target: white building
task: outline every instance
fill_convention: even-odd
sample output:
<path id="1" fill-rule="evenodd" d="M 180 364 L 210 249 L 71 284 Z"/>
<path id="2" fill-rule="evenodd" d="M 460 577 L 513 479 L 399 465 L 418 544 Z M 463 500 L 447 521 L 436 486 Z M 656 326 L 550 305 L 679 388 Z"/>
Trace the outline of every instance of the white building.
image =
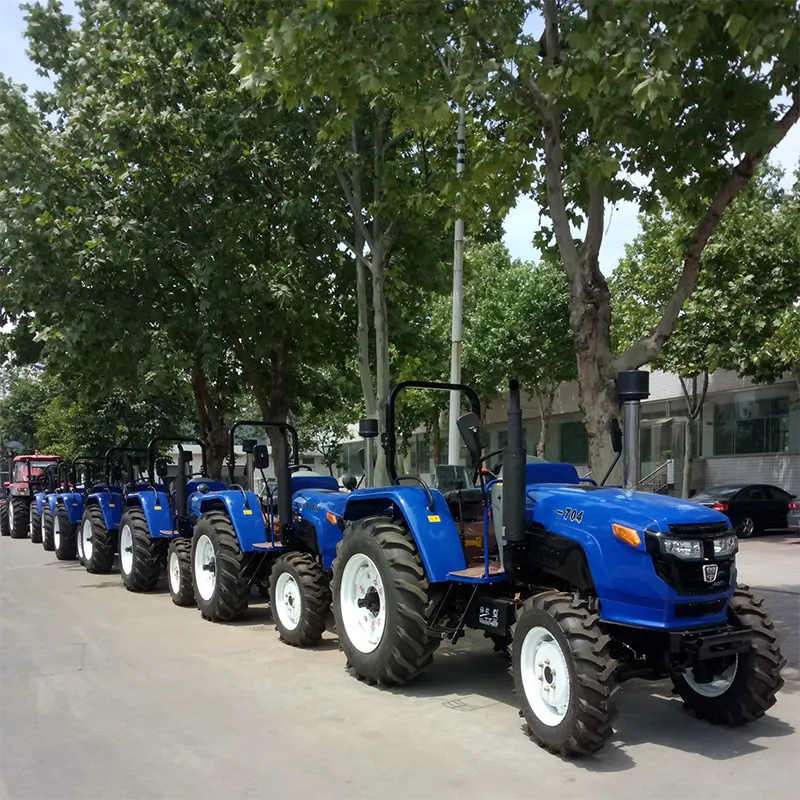
<path id="1" fill-rule="evenodd" d="M 696 447 L 692 485 L 697 490 L 716 484 L 762 482 L 777 485 L 800 496 L 800 399 L 796 381 L 788 375 L 771 385 L 756 384 L 733 373 L 721 371 L 710 376 L 708 392 L 700 418 L 696 422 Z M 642 476 L 652 475 L 672 487 L 681 480 L 686 419 L 686 403 L 677 375 L 653 371 L 650 382 L 650 398 L 641 405 L 641 432 Z M 588 440 L 579 409 L 577 383 L 562 384 L 555 400 L 545 453 L 547 460 L 573 463 L 582 475 L 588 472 Z M 404 465 L 405 471 L 430 477 L 433 461 L 431 444 L 422 430 L 414 434 Z M 490 437 L 490 451 L 504 447 L 507 441 L 505 400 L 499 397 L 485 412 L 484 417 Z M 524 399 L 523 422 L 528 452 L 534 452 L 540 434 L 540 413 L 535 399 Z M 359 439 L 344 444 L 343 461 L 348 471 L 358 475 L 362 473 L 357 451 L 364 445 Z M 447 462 L 446 427 L 439 442 L 441 464 Z"/>

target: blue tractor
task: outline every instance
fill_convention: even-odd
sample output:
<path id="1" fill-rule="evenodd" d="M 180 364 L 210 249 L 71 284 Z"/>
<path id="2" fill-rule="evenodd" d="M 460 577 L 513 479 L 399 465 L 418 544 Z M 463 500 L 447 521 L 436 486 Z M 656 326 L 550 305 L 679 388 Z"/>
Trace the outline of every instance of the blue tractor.
<path id="1" fill-rule="evenodd" d="M 332 513 L 325 517 L 326 504 L 346 496 L 334 477 L 312 474 L 309 467 L 298 463 L 298 436 L 294 426 L 283 422 L 239 421 L 229 430 L 229 468 L 231 484 L 226 491 L 209 492 L 196 499 L 195 512 L 198 518 L 193 537 L 193 574 L 195 597 L 202 615 L 211 621 L 226 622 L 240 617 L 247 608 L 252 586 L 268 584 L 273 617 L 282 640 L 296 646 L 313 646 L 323 634 L 330 605 L 329 570 L 341 532 L 337 518 Z M 269 461 L 267 447 L 250 440 L 244 447 L 247 457 L 247 488 L 234 483 L 234 432 L 244 426 L 277 430 L 282 445 L 276 452 L 276 484 L 265 488 L 259 497 L 254 491 L 253 470 L 267 468 Z M 316 516 L 310 523 L 300 514 L 293 514 L 293 507 L 298 508 L 306 494 L 319 500 L 317 507 L 324 521 L 318 528 Z M 294 464 L 289 458 L 289 436 Z"/>
<path id="2" fill-rule="evenodd" d="M 45 507 L 49 510 L 49 502 L 48 498 L 56 493 L 59 480 L 59 465 L 66 462 L 55 461 L 47 465 L 44 470 L 42 484 L 33 496 L 30 511 L 30 524 L 31 542 L 37 544 L 43 544 Z M 52 540 L 50 546 L 43 549 L 52 551 Z M 52 519 L 49 527 L 52 529 Z"/>
<path id="3" fill-rule="evenodd" d="M 191 572 L 191 536 L 195 518 L 195 500 L 205 492 L 222 490 L 226 485 L 220 481 L 211 481 L 207 476 L 207 462 L 205 448 L 201 441 L 180 437 L 157 437 L 148 443 L 148 471 L 151 482 L 137 486 L 124 497 L 125 507 L 119 525 L 119 548 L 120 569 L 124 585 L 131 592 L 145 592 L 154 590 L 157 586 L 162 566 L 166 563 L 169 590 L 174 603 L 181 606 L 194 605 Z M 156 457 L 159 444 L 172 441 L 177 444 L 178 454 L 177 472 L 168 490 L 164 482 L 167 475 L 167 461 Z M 182 446 L 191 442 L 200 446 L 201 468 L 197 475 L 190 472 L 193 454 Z"/>
<path id="4" fill-rule="evenodd" d="M 136 473 L 142 457 L 147 451 L 143 449 L 119 447 L 114 447 L 105 452 L 104 482 L 98 482 L 91 486 L 86 493 L 85 506 L 79 529 L 77 540 L 79 560 L 89 573 L 106 574 L 111 571 L 117 548 L 117 537 L 125 501 L 125 495 L 143 487 L 147 483 L 139 476 L 138 481 Z"/>
<path id="5" fill-rule="evenodd" d="M 466 386 L 409 382 L 394 387 L 387 401 L 385 447 L 392 485 L 343 494 L 308 491 L 293 496 L 297 531 L 309 524 L 316 535 L 324 567 L 331 567 L 331 543 L 340 538 L 332 566 L 333 611 L 342 649 L 358 678 L 381 685 L 403 684 L 417 677 L 428 665 L 442 640 L 457 641 L 467 627 L 481 630 L 511 651 L 514 687 L 533 739 L 550 751 L 565 755 L 587 755 L 599 750 L 612 734 L 618 684 L 629 677 L 669 678 L 689 709 L 714 723 L 737 725 L 758 719 L 774 704 L 784 663 L 774 629 L 761 603 L 747 586 L 737 583 L 735 560 L 738 542 L 726 516 L 694 503 L 633 490 L 638 441 L 638 402 L 646 396 L 648 373 L 620 373 L 617 389 L 625 412 L 625 489 L 581 481 L 572 465 L 529 460 L 524 449 L 519 385 L 511 382 L 507 442 L 500 475 L 487 481 L 484 469 L 486 443 L 477 395 Z M 395 401 L 407 387 L 465 392 L 473 410 L 458 420 L 477 485 L 443 492 L 430 488 L 420 477 L 396 475 Z M 483 552 L 468 547 L 467 540 L 479 538 Z"/>
<path id="6" fill-rule="evenodd" d="M 49 496 L 49 504 L 50 518 L 43 518 L 43 539 L 47 541 L 50 525 L 52 534 L 52 547 L 58 560 L 75 560 L 78 556 L 77 529 L 83 515 L 85 495 L 99 464 L 102 464 L 102 457 L 97 456 L 79 455 L 60 472 L 65 478 L 61 486 L 61 490 Z"/>

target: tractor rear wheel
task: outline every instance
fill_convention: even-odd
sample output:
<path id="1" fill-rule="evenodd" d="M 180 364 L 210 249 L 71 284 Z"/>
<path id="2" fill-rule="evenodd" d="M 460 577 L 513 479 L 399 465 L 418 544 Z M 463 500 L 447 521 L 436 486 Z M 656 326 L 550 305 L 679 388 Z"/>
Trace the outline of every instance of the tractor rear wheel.
<path id="1" fill-rule="evenodd" d="M 787 660 L 782 655 L 773 624 L 763 608 L 763 599 L 754 596 L 748 586 L 739 584 L 729 604 L 729 620 L 734 627 L 751 631 L 752 638 L 751 651 L 720 660 L 716 672 L 709 680 L 699 681 L 695 669 L 673 676 L 673 685 L 683 700 L 685 708 L 694 712 L 696 716 L 716 724 L 738 726 L 760 719 L 776 701 L 776 695 L 785 682 L 780 673 Z"/>
<path id="2" fill-rule="evenodd" d="M 250 591 L 248 583 L 243 577 L 243 565 L 244 559 L 235 530 L 227 514 L 222 511 L 214 510 L 203 514 L 195 526 L 192 541 L 192 577 L 195 599 L 203 617 L 215 622 L 228 622 L 241 617 L 247 609 Z"/>
<path id="3" fill-rule="evenodd" d="M 170 594 L 174 603 L 179 606 L 194 606 L 195 602 L 191 571 L 192 561 L 191 557 L 192 541 L 187 538 L 178 538 L 169 543 L 167 558 L 167 574 Z"/>
<path id="4" fill-rule="evenodd" d="M 23 499 L 11 497 L 10 500 L 9 517 L 10 525 L 10 534 L 11 538 L 18 539 L 27 538 L 28 534 L 29 515 L 28 508 L 28 503 Z"/>
<path id="5" fill-rule="evenodd" d="M 611 656 L 611 638 L 601 630 L 598 615 L 590 611 L 585 601 L 557 591 L 547 591 L 528 599 L 517 616 L 512 643 L 512 673 L 523 716 L 535 741 L 551 752 L 567 756 L 589 755 L 599 750 L 613 733 L 612 724 L 617 715 L 615 696 L 618 688 L 615 681 L 616 662 Z"/>
<path id="6" fill-rule="evenodd" d="M 414 540 L 407 529 L 384 516 L 364 518 L 354 523 L 337 547 L 337 555 L 333 565 L 333 609 L 341 647 L 357 676 L 369 682 L 383 685 L 404 684 L 414 679 L 428 667 L 440 642 L 427 635 L 428 580 Z"/>
<path id="7" fill-rule="evenodd" d="M 121 576 L 126 589 L 136 593 L 153 591 L 157 587 L 161 566 L 164 559 L 164 539 L 151 539 L 144 513 L 140 508 L 130 508 L 124 513 L 120 522 L 119 547 Z"/>
<path id="8" fill-rule="evenodd" d="M 30 509 L 29 528 L 30 526 L 30 538 L 32 543 L 38 544 L 42 544 L 42 522 L 41 515 L 38 509 L 36 501 L 35 500 L 31 502 Z"/>
<path id="9" fill-rule="evenodd" d="M 54 551 L 53 531 L 54 521 L 52 512 L 46 500 L 42 512 L 42 543 L 44 551 Z"/>
<path id="10" fill-rule="evenodd" d="M 89 573 L 98 574 L 108 574 L 112 569 L 115 552 L 115 534 L 107 529 L 103 515 L 99 506 L 93 505 L 86 509 L 80 524 L 80 531 L 79 535 L 83 552 L 84 565 Z"/>
<path id="11" fill-rule="evenodd" d="M 63 505 L 57 505 L 53 526 L 53 540 L 55 555 L 58 560 L 74 560 L 77 556 L 77 545 L 76 526 L 70 523 L 67 510 Z"/>
<path id="12" fill-rule="evenodd" d="M 0 535 L 7 537 L 10 536 L 9 513 L 9 506 L 7 500 L 0 500 Z"/>
<path id="13" fill-rule="evenodd" d="M 311 647 L 319 642 L 325 629 L 325 618 L 331 603 L 331 593 L 328 579 L 321 566 L 311 554 L 302 552 L 291 552 L 278 559 L 273 566 L 270 582 L 270 603 L 274 620 L 281 639 L 288 644 L 299 647 Z"/>

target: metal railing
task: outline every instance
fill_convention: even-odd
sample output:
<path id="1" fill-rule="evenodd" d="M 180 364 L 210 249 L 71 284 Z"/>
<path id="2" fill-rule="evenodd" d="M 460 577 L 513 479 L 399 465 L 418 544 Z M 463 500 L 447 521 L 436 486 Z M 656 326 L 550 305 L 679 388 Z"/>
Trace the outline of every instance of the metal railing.
<path id="1" fill-rule="evenodd" d="M 637 486 L 637 490 L 663 494 L 668 493 L 668 473 L 671 462 L 668 460 L 657 467 L 647 475 L 643 477 Z"/>

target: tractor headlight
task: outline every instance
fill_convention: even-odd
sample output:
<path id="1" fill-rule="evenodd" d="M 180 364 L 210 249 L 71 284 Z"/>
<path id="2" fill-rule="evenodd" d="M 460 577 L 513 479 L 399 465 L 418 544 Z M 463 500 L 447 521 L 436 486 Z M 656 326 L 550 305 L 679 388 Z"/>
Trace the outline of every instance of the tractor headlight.
<path id="1" fill-rule="evenodd" d="M 703 555 L 703 549 L 702 542 L 698 540 L 678 539 L 665 537 L 661 540 L 664 553 L 685 560 L 702 559 Z"/>
<path id="2" fill-rule="evenodd" d="M 736 552 L 738 543 L 737 538 L 734 534 L 717 539 L 713 541 L 714 555 L 720 557 L 728 556 Z"/>
<path id="3" fill-rule="evenodd" d="M 23 487 L 19 487 L 18 491 L 20 495 L 25 495 L 29 494 L 29 488 L 26 486 L 21 486 Z"/>

